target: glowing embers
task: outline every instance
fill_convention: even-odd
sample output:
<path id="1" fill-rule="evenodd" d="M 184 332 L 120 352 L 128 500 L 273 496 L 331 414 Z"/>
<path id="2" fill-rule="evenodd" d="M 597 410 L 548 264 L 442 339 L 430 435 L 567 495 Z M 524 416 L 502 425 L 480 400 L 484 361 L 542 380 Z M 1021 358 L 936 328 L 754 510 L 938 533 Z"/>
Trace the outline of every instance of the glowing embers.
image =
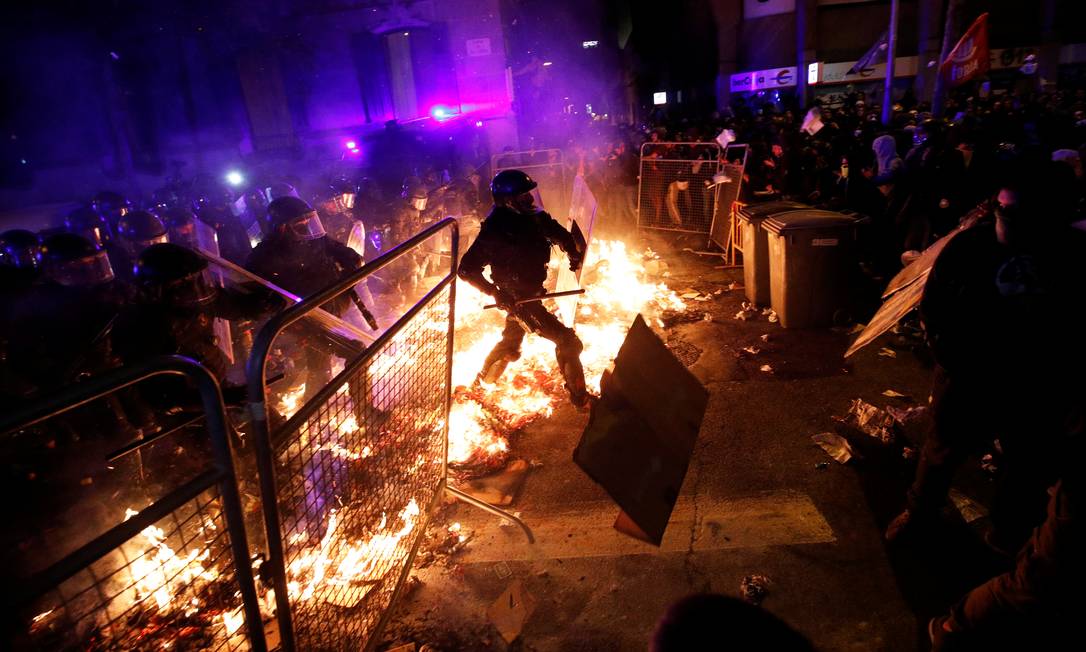
<path id="1" fill-rule="evenodd" d="M 345 513 L 362 507 L 347 507 L 340 510 L 331 510 L 327 525 L 318 545 L 308 547 L 304 553 L 294 558 L 287 567 L 289 592 L 292 599 L 306 601 L 318 600 L 346 608 L 354 607 L 365 598 L 375 584 L 379 583 L 395 565 L 401 541 L 413 532 L 421 512 L 418 503 L 413 497 L 392 524 L 383 512 L 380 521 L 367 536 L 353 535 L 344 531 L 343 523 L 358 520 Z"/>
<path id="2" fill-rule="evenodd" d="M 13 649 L 149 650 L 224 649 L 247 648 L 240 594 L 217 500 L 201 496 L 155 524 L 146 527 L 124 544 L 70 577 L 38 601 L 44 610 L 28 619 L 27 639 L 16 637 L 12 644 Z M 132 518 L 139 512 L 126 508 L 122 522 Z"/>
<path id="3" fill-rule="evenodd" d="M 568 399 L 554 356 L 554 344 L 531 333 L 523 341 L 520 358 L 509 364 L 497 384 L 474 383 L 488 353 L 500 339 L 506 315 L 501 311 L 482 309 L 493 300 L 465 283 L 457 284 L 456 337 L 453 370 L 454 402 L 450 413 L 449 463 L 482 471 L 502 466 L 509 451 L 508 436 L 532 422 L 551 415 L 555 407 Z M 651 321 L 665 311 L 685 311 L 685 303 L 663 283 L 653 280 L 661 267 L 658 255 L 650 250 L 632 253 L 622 241 L 596 241 L 591 244 L 586 266 L 581 278 L 586 294 L 580 297 L 575 328 L 585 347 L 580 356 L 590 390 L 598 392 L 600 377 L 613 361 L 636 314 L 642 314 Z M 568 263 L 556 257 L 551 267 Z"/>

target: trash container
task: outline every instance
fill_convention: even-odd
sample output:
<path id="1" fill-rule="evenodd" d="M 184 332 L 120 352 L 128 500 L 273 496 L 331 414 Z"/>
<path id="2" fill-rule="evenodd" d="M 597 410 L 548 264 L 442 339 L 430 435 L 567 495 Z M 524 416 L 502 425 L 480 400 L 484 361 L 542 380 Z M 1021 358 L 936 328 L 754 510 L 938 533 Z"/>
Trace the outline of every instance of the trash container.
<path id="1" fill-rule="evenodd" d="M 838 311 L 849 312 L 851 291 L 849 286 L 857 261 L 857 234 L 859 222 L 856 216 L 832 211 L 808 209 L 779 213 L 762 221 L 762 228 L 766 231 L 769 263 L 771 304 L 784 328 L 823 327 L 833 325 Z"/>
<path id="2" fill-rule="evenodd" d="M 746 297 L 752 303 L 765 306 L 769 305 L 771 299 L 770 292 L 770 275 L 768 257 L 766 232 L 761 228 L 762 221 L 777 213 L 810 207 L 791 201 L 773 201 L 743 206 L 736 212 L 741 228 L 741 247 L 743 255 L 744 284 Z"/>

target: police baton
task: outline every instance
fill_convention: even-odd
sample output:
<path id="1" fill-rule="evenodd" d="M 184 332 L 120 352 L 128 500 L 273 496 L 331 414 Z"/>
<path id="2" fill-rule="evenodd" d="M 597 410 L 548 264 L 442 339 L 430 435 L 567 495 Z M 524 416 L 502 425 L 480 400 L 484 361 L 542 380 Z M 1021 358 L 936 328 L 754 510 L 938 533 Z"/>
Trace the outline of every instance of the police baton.
<path id="1" fill-rule="evenodd" d="M 557 292 L 516 300 L 514 305 L 518 305 L 545 300 L 548 299 L 585 294 L 584 288 L 580 289 Z M 499 307 L 497 303 L 484 306 L 484 309 L 490 309 Z"/>
<path id="2" fill-rule="evenodd" d="M 375 331 L 379 329 L 379 325 L 374 316 L 354 290 L 352 289 L 350 293 L 352 299 L 356 306 L 371 329 Z"/>

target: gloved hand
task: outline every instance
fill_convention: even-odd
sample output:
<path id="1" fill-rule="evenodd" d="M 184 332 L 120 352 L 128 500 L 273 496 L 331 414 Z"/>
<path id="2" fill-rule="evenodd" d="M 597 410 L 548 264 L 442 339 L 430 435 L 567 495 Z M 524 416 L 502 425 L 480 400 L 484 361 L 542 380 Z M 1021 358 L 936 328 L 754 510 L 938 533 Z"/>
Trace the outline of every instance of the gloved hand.
<path id="1" fill-rule="evenodd" d="M 576 272 L 580 269 L 584 262 L 584 255 L 569 255 L 569 267 L 572 272 Z"/>
<path id="2" fill-rule="evenodd" d="M 492 295 L 494 298 L 496 303 L 499 308 L 508 312 L 513 310 L 516 305 L 516 298 L 510 293 L 500 289 L 496 288 Z"/>

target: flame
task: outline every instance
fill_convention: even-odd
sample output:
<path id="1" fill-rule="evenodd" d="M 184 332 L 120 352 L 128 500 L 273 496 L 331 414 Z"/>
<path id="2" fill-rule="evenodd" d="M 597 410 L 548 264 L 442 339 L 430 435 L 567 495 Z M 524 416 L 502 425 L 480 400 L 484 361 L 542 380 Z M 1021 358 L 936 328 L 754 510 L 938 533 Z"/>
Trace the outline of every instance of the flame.
<path id="1" fill-rule="evenodd" d="M 301 406 L 306 390 L 306 386 L 303 382 L 301 385 L 283 392 L 280 397 L 275 410 L 287 420 L 294 415 Z"/>
<path id="2" fill-rule="evenodd" d="M 361 582 L 380 580 L 383 563 L 394 556 L 399 543 L 413 531 L 422 511 L 414 498 L 408 504 L 398 516 L 402 524 L 398 530 L 389 532 L 387 515 L 383 514 L 375 533 L 368 538 L 351 540 L 341 532 L 340 511 L 331 510 L 327 526 L 319 544 L 294 559 L 288 566 L 288 592 L 293 599 L 308 600 L 318 597 L 330 587 L 348 586 Z"/>
<path id="3" fill-rule="evenodd" d="M 160 611 L 165 610 L 171 606 L 176 595 L 196 580 L 212 581 L 218 578 L 218 572 L 204 568 L 203 562 L 209 559 L 211 553 L 209 549 L 193 549 L 184 556 L 178 556 L 165 542 L 165 533 L 161 528 L 151 525 L 141 530 L 141 535 L 151 549 L 134 560 L 130 566 L 137 593 L 142 599 L 148 595 L 153 597 Z M 198 601 L 193 597 L 192 602 L 186 609 L 186 613 L 195 612 L 199 607 Z M 131 509 L 126 509 L 125 521 L 139 513 Z"/>
<path id="4" fill-rule="evenodd" d="M 232 636 L 239 630 L 244 623 L 244 616 L 242 608 L 240 606 L 232 612 L 224 612 L 222 615 L 222 621 L 228 635 Z"/>
<path id="5" fill-rule="evenodd" d="M 666 310 L 683 311 L 687 305 L 663 283 L 650 280 L 663 267 L 659 255 L 648 249 L 639 253 L 631 251 L 622 241 L 596 240 L 590 246 L 587 265 L 581 276 L 585 294 L 579 298 L 575 328 L 584 345 L 581 359 L 589 389 L 598 393 L 602 373 L 610 367 L 635 316 L 640 313 L 650 320 Z M 567 397 L 555 359 L 553 343 L 530 334 L 524 338 L 520 359 L 510 364 L 497 384 L 483 384 L 469 397 L 458 397 L 449 414 L 449 462 L 454 464 L 499 457 L 509 451 L 509 444 L 505 435 L 539 418 L 550 416 L 556 406 Z M 456 344 L 453 365 L 453 385 L 471 387 L 491 348 L 500 340 L 505 313 L 482 308 L 493 300 L 464 282 L 457 285 L 456 326 Z M 567 264 L 562 257 L 552 260 L 552 267 Z"/>

